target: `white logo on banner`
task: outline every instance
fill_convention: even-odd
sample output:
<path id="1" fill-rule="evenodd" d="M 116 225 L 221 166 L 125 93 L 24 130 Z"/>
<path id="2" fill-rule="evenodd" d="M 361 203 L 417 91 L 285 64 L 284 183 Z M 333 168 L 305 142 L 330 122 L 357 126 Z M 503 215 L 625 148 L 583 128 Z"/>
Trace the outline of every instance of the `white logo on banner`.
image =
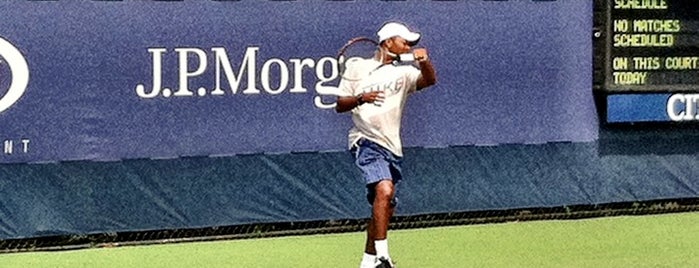
<path id="1" fill-rule="evenodd" d="M 148 87 L 143 83 L 136 84 L 135 91 L 140 98 L 149 99 L 161 96 L 166 98 L 173 97 L 184 97 L 232 94 L 255 95 L 261 94 L 278 95 L 286 92 L 294 94 L 304 94 L 310 91 L 304 86 L 303 79 L 306 74 L 314 76 L 316 80 L 313 89 L 315 90 L 314 105 L 319 108 L 324 109 L 332 108 L 336 105 L 333 100 L 328 103 L 323 102 L 322 96 L 337 96 L 339 89 L 332 84 L 337 81 L 339 75 L 336 58 L 330 57 L 323 57 L 317 60 L 312 58 L 292 58 L 287 61 L 277 58 L 268 59 L 262 62 L 258 57 L 259 47 L 247 47 L 237 69 L 232 65 L 226 49 L 222 47 L 213 47 L 208 51 L 198 48 L 174 48 L 177 57 L 178 67 L 177 75 L 179 87 L 175 88 L 165 87 L 163 79 L 163 59 L 169 51 L 164 48 L 149 48 L 148 52 L 152 55 L 152 87 Z M 208 68 L 214 69 L 214 87 L 210 89 L 203 87 L 192 87 L 190 80 L 205 74 Z M 208 61 L 212 56 L 215 66 L 209 66 Z M 248 84 L 241 90 L 244 83 Z M 261 68 L 258 74 L 259 64 Z M 226 79 L 228 83 L 224 84 Z"/>
<path id="2" fill-rule="evenodd" d="M 11 81 L 9 87 L 4 95 L 5 96 L 0 95 L 0 113 L 6 110 L 18 101 L 25 91 L 29 80 L 29 71 L 27 62 L 19 50 L 8 41 L 1 37 L 0 38 L 0 68 L 7 64 L 10 70 Z M 0 81 L 7 78 L 0 75 Z M 0 90 L 1 93 L 4 90 Z"/>
<path id="3" fill-rule="evenodd" d="M 672 121 L 694 121 L 699 120 L 699 94 L 674 94 L 668 99 L 666 107 L 667 114 Z"/>

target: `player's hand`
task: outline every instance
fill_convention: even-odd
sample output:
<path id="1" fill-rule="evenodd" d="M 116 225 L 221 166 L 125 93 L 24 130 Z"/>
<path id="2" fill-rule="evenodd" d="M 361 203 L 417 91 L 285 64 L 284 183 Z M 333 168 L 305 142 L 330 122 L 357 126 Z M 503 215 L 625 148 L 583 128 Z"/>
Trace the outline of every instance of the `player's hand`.
<path id="1" fill-rule="evenodd" d="M 363 92 L 362 97 L 363 102 L 368 103 L 374 103 L 378 105 L 380 105 L 384 100 L 385 96 L 383 91 L 373 91 L 371 92 L 364 93 Z"/>
<path id="2" fill-rule="evenodd" d="M 424 62 L 428 60 L 429 58 L 427 50 L 424 48 L 417 48 L 413 50 L 413 55 L 416 61 L 420 62 Z"/>

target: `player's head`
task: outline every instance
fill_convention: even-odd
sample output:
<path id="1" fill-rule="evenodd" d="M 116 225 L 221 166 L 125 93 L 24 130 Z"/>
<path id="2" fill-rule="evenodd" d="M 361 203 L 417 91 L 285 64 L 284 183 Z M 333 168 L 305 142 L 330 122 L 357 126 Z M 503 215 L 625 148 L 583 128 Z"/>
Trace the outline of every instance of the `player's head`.
<path id="1" fill-rule="evenodd" d="M 400 54 L 409 52 L 411 47 L 416 45 L 419 41 L 421 37 L 421 33 L 411 31 L 406 25 L 396 22 L 388 22 L 381 27 L 377 33 L 380 46 L 392 54 Z"/>
<path id="2" fill-rule="evenodd" d="M 406 25 L 398 22 L 388 22 L 381 27 L 377 33 L 379 39 L 379 43 L 383 43 L 383 42 L 395 37 L 399 37 L 407 41 L 410 46 L 416 45 L 419 41 L 421 37 L 421 33 L 411 31 Z"/>

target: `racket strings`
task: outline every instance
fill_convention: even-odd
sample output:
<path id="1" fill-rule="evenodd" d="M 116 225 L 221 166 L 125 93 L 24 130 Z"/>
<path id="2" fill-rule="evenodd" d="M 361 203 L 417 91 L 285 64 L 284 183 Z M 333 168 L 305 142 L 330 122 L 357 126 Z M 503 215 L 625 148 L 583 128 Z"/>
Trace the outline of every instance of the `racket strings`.
<path id="1" fill-rule="evenodd" d="M 369 75 L 376 67 L 369 63 L 376 61 L 377 53 L 383 57 L 382 53 L 378 53 L 379 49 L 378 42 L 368 37 L 358 37 L 350 40 L 339 50 L 337 59 L 338 65 L 338 69 L 342 78 L 351 81 L 358 81 Z"/>

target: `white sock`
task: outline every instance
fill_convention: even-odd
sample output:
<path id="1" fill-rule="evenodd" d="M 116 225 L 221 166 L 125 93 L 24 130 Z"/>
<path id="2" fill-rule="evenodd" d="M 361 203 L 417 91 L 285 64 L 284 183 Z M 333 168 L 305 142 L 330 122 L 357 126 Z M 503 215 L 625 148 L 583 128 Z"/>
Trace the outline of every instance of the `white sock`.
<path id="1" fill-rule="evenodd" d="M 388 242 L 385 238 L 384 240 L 375 240 L 374 242 L 377 255 L 375 255 L 379 258 L 383 257 L 387 259 L 390 259 L 388 249 Z"/>
<path id="2" fill-rule="evenodd" d="M 360 268 L 373 268 L 375 263 L 376 257 L 376 255 L 372 255 L 367 253 L 364 253 L 362 260 L 360 264 Z"/>

